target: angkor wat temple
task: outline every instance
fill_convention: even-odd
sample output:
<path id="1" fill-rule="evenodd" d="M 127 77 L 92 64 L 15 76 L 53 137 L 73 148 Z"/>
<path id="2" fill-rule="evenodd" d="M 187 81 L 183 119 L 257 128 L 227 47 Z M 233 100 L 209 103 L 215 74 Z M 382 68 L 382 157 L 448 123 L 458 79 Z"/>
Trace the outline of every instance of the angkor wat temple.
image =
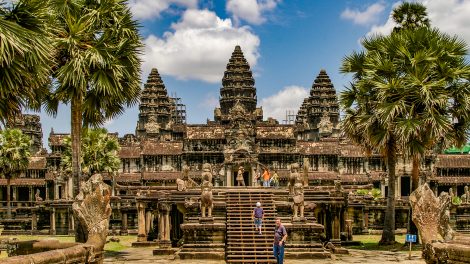
<path id="1" fill-rule="evenodd" d="M 114 234 L 139 234 L 136 243 L 154 243 L 161 249 L 180 247 L 182 257 L 189 257 L 208 252 L 209 245 L 215 257 L 224 255 L 227 260 L 231 259 L 230 251 L 238 246 L 232 243 L 245 237 L 233 237 L 229 231 L 244 230 L 244 226 L 230 226 L 232 216 L 240 204 L 251 209 L 255 204 L 249 201 L 263 200 L 266 207 L 272 209 L 272 216 L 280 217 L 290 232 L 298 232 L 291 236 L 294 242 L 288 244 L 296 253 L 326 254 L 321 249 L 314 250 L 319 240 L 329 240 L 337 244 L 351 239 L 350 235 L 381 230 L 386 203 L 387 185 L 386 163 L 380 154 L 366 155 L 360 147 L 352 144 L 342 135 L 340 127 L 340 112 L 336 90 L 325 70 L 321 70 L 313 82 L 309 97 L 305 98 L 293 124 L 281 124 L 272 118 L 264 119 L 262 108 L 257 106 L 257 94 L 253 75 L 240 47 L 236 46 L 226 67 L 220 90 L 220 107 L 214 109 L 214 119 L 204 124 L 186 124 L 186 112 L 178 99 L 171 98 L 156 68 L 152 70 L 142 92 L 135 134 L 127 134 L 119 138 L 122 167 L 115 177 L 110 228 Z M 59 167 L 66 134 L 49 133 L 49 153 L 42 147 L 42 132 L 39 116 L 25 114 L 14 124 L 34 139 L 34 154 L 26 172 L 12 182 L 13 219 L 1 222 L 4 226 L 3 233 L 65 234 L 74 233 L 74 221 L 71 213 L 72 193 L 71 179 L 59 171 Z M 470 182 L 470 154 L 430 154 L 422 161 L 420 180 L 429 184 L 436 194 L 453 188 L 455 197 L 464 195 L 464 186 Z M 396 166 L 397 175 L 396 204 L 396 230 L 406 230 L 408 224 L 411 165 L 411 161 L 401 157 Z M 286 187 L 292 173 L 302 174 L 306 181 L 302 190 L 305 214 L 297 220 L 294 216 L 292 196 Z M 202 217 L 198 209 L 204 172 L 212 175 L 213 212 L 211 217 Z M 451 209 L 451 221 L 458 231 L 470 229 L 470 197 Z M 254 186 L 253 178 L 265 167 L 279 175 L 281 189 Z M 6 179 L 0 179 L 0 214 L 6 214 Z M 235 186 L 240 167 L 247 188 Z M 382 191 L 378 198 L 359 190 L 371 190 L 375 188 Z M 177 180 L 184 180 L 183 188 L 177 188 Z M 102 174 L 110 184 L 111 175 Z M 305 245 L 306 241 L 311 244 L 308 249 Z"/>

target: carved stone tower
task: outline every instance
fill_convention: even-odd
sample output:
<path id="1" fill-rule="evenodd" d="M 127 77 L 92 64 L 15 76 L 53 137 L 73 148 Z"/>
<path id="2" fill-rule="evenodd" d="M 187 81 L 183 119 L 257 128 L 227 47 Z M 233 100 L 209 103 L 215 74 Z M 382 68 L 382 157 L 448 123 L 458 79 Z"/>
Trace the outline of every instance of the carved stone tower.
<path id="1" fill-rule="evenodd" d="M 139 137 L 156 137 L 160 138 L 170 128 L 172 121 L 172 104 L 164 84 L 156 68 L 153 68 L 144 87 L 140 100 L 138 120 L 136 130 L 136 135 Z"/>
<path id="2" fill-rule="evenodd" d="M 237 44 L 227 65 L 222 82 L 222 87 L 220 90 L 220 108 L 216 108 L 214 112 L 214 117 L 215 121 L 223 123 L 228 123 L 230 118 L 230 113 L 236 104 L 238 108 L 243 107 L 247 115 L 253 120 L 262 120 L 262 112 L 261 108 L 256 108 L 257 101 L 255 83 L 250 67 L 242 52 L 241 48 Z"/>
<path id="3" fill-rule="evenodd" d="M 8 124 L 9 127 L 13 127 L 22 130 L 23 134 L 27 135 L 31 138 L 32 142 L 31 149 L 30 147 L 31 154 L 35 154 L 42 149 L 42 138 L 43 136 L 42 131 L 42 127 L 39 115 L 31 114 L 20 114 L 15 117 L 12 124 Z"/>
<path id="4" fill-rule="evenodd" d="M 335 137 L 339 136 L 339 106 L 335 88 L 325 70 L 321 70 L 314 82 L 310 91 L 310 97 L 306 98 L 300 108 L 297 116 L 296 123 L 299 125 L 303 125 L 303 132 L 298 135 L 304 140 L 318 140 L 323 137 Z"/>

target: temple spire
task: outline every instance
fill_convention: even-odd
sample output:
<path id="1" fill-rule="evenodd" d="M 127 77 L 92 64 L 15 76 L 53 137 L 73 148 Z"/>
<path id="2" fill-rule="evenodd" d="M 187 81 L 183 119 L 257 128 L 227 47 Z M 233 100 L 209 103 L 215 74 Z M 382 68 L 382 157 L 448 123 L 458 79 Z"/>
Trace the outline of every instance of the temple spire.
<path id="1" fill-rule="evenodd" d="M 336 136 L 339 132 L 338 124 L 339 122 L 339 106 L 336 91 L 328 75 L 323 68 L 313 82 L 309 97 L 305 99 L 298 113 L 296 121 L 297 124 L 303 124 L 306 128 L 307 134 L 305 139 L 310 139 L 317 140 L 322 137 L 331 136 Z"/>
<path id="2" fill-rule="evenodd" d="M 243 106 L 247 113 L 254 114 L 257 110 L 256 106 L 257 102 L 256 94 L 255 81 L 249 64 L 245 58 L 241 48 L 238 44 L 232 53 L 232 55 L 226 67 L 222 81 L 222 87 L 220 90 L 220 108 L 215 109 L 215 117 L 216 121 L 220 121 L 226 119 L 234 105 L 238 102 Z M 262 120 L 262 113 L 259 111 L 261 115 Z"/>
<path id="3" fill-rule="evenodd" d="M 139 119 L 137 125 L 136 132 L 137 136 L 146 136 L 149 134 L 158 134 L 161 128 L 165 128 L 171 119 L 171 102 L 164 84 L 157 69 L 153 68 L 150 73 L 141 95 L 140 101 L 141 101 L 139 108 Z"/>

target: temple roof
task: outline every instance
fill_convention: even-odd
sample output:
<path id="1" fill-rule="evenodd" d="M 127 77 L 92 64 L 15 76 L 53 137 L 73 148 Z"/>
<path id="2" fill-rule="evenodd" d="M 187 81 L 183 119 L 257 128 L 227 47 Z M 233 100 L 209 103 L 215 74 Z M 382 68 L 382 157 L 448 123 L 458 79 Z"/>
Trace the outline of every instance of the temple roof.
<path id="1" fill-rule="evenodd" d="M 15 179 L 11 179 L 11 186 L 44 186 L 46 183 L 45 179 L 40 179 L 22 178 L 13 178 Z M 0 179 L 0 186 L 6 186 L 7 184 L 7 180 L 5 179 Z"/>
<path id="2" fill-rule="evenodd" d="M 140 145 L 133 145 L 129 146 L 121 146 L 118 154 L 120 158 L 139 158 L 141 153 L 141 150 Z"/>
<path id="3" fill-rule="evenodd" d="M 292 126 L 260 126 L 256 128 L 256 137 L 260 139 L 295 139 L 294 132 L 294 127 Z"/>
<path id="4" fill-rule="evenodd" d="M 62 146 L 64 145 L 64 141 L 65 137 L 69 136 L 69 134 L 50 134 L 49 139 L 48 137 L 49 145 L 50 146 Z"/>
<path id="5" fill-rule="evenodd" d="M 142 154 L 145 155 L 178 155 L 182 154 L 183 147 L 183 143 L 181 142 L 162 142 L 151 140 L 147 140 L 142 142 Z"/>
<path id="6" fill-rule="evenodd" d="M 436 162 L 435 167 L 446 168 L 466 168 L 470 167 L 470 155 L 438 155 L 437 158 Z"/>
<path id="7" fill-rule="evenodd" d="M 300 154 L 307 154 L 328 155 L 337 155 L 340 153 L 339 146 L 338 142 L 321 142 L 323 141 L 318 142 L 314 142 L 298 141 L 297 144 L 298 149 Z"/>
<path id="8" fill-rule="evenodd" d="M 225 138 L 225 128 L 222 126 L 187 126 L 186 131 L 187 135 L 187 139 L 193 140 L 198 139 L 221 139 Z"/>
<path id="9" fill-rule="evenodd" d="M 146 180 L 176 180 L 176 179 L 181 177 L 181 172 L 175 172 L 167 171 L 169 172 L 162 171 L 160 172 L 144 172 L 143 175 L 143 179 Z"/>
<path id="10" fill-rule="evenodd" d="M 34 169 L 38 170 L 42 169 L 46 169 L 46 164 L 47 164 L 45 156 L 31 156 L 29 160 L 28 169 Z"/>
<path id="11" fill-rule="evenodd" d="M 340 144 L 340 155 L 343 157 L 365 157 L 365 154 L 363 150 L 360 146 L 354 145 L 350 143 L 348 144 Z"/>
<path id="12" fill-rule="evenodd" d="M 136 182 L 136 183 L 140 182 L 141 178 L 141 173 L 125 173 L 119 172 L 115 177 L 116 181 L 119 182 Z"/>

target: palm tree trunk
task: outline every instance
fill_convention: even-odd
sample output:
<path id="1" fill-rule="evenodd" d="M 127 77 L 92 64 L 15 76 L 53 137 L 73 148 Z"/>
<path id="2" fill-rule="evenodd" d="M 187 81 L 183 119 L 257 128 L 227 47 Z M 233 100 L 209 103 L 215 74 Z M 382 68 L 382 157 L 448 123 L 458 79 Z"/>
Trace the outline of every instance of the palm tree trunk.
<path id="1" fill-rule="evenodd" d="M 418 156 L 414 156 L 412 160 L 412 168 L 411 181 L 412 185 L 411 190 L 412 191 L 416 190 L 419 184 L 419 177 L 420 157 Z"/>
<path id="2" fill-rule="evenodd" d="M 71 147 L 72 149 L 72 164 L 73 194 L 73 198 L 80 192 L 81 170 L 80 158 L 81 146 L 82 117 L 82 99 L 80 96 L 76 96 L 72 99 L 71 108 L 71 135 L 72 143 Z M 75 241 L 83 243 L 86 242 L 87 234 L 83 227 L 78 218 L 74 214 L 75 226 Z"/>
<path id="3" fill-rule="evenodd" d="M 381 239 L 379 243 L 381 245 L 389 245 L 395 243 L 395 176 L 396 154 L 396 144 L 395 140 L 392 136 L 387 143 L 387 160 L 388 182 L 388 186 L 387 205 L 386 209 L 385 216 L 384 226 Z"/>
<path id="4" fill-rule="evenodd" d="M 71 137 L 72 143 L 71 141 L 72 155 L 72 166 L 73 192 L 72 196 L 74 197 L 79 194 L 81 177 L 80 154 L 81 147 L 80 143 L 81 139 L 82 119 L 82 112 L 81 108 L 82 102 L 80 96 L 76 96 L 72 99 L 71 106 Z"/>
<path id="5" fill-rule="evenodd" d="M 7 176 L 6 179 L 7 177 L 7 219 L 11 219 L 12 216 L 11 211 L 11 181 L 11 177 Z"/>
<path id="6" fill-rule="evenodd" d="M 411 192 L 415 191 L 418 188 L 419 184 L 420 161 L 420 156 L 414 156 L 412 160 L 411 188 Z M 409 219 L 408 218 L 409 224 L 409 229 L 408 233 L 417 235 L 416 236 L 416 243 L 419 244 L 419 234 L 417 227 L 411 219 L 412 215 L 412 209 L 410 206 L 409 217 L 408 215 Z"/>

